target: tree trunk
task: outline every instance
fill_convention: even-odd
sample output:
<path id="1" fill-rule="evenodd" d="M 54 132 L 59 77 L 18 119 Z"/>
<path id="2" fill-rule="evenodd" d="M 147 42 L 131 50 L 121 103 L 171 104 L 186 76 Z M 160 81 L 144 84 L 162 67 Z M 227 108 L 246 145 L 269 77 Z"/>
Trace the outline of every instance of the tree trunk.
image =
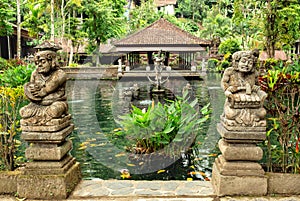
<path id="1" fill-rule="evenodd" d="M 98 67 L 100 63 L 100 53 L 101 55 L 100 50 L 100 41 L 97 41 L 96 56 L 96 67 Z"/>
<path id="2" fill-rule="evenodd" d="M 61 44 L 63 44 L 63 40 L 65 32 L 65 21 L 64 6 L 64 0 L 62 0 L 61 5 L 61 10 L 62 24 L 61 40 Z"/>
<path id="3" fill-rule="evenodd" d="M 7 36 L 7 41 L 8 45 L 7 43 L 8 47 L 8 59 L 9 59 L 13 58 L 11 56 L 11 49 L 10 40 L 10 36 Z"/>
<path id="4" fill-rule="evenodd" d="M 55 32 L 54 31 L 54 0 L 51 0 L 51 6 L 50 4 L 51 8 L 51 28 L 50 41 L 54 42 L 54 36 Z"/>
<path id="5" fill-rule="evenodd" d="M 69 45 L 70 49 L 69 56 L 69 61 L 68 65 L 70 66 L 73 62 L 73 54 L 74 50 L 73 45 L 73 43 L 70 39 L 71 45 Z"/>
<path id="6" fill-rule="evenodd" d="M 21 5 L 20 0 L 17 0 L 17 58 L 21 58 L 21 20 L 20 5 L 20 3 Z"/>
<path id="7" fill-rule="evenodd" d="M 275 29 L 276 17 L 275 12 L 276 14 L 276 8 L 274 9 L 272 8 L 270 0 L 268 0 L 267 9 L 267 18 L 265 26 L 266 26 L 266 49 L 268 58 L 274 58 L 275 56 L 275 47 L 277 35 L 277 33 Z"/>

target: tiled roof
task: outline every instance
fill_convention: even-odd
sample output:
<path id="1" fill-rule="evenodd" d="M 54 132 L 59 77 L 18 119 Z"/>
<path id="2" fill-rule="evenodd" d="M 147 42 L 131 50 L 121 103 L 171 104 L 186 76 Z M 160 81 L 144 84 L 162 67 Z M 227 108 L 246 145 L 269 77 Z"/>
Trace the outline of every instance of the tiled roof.
<path id="1" fill-rule="evenodd" d="M 208 40 L 204 40 L 197 37 L 185 31 L 174 25 L 165 19 L 161 18 L 149 26 L 120 40 L 114 42 L 114 46 L 139 45 L 194 45 L 198 44 L 203 45 L 209 45 L 211 42 Z"/>
<path id="2" fill-rule="evenodd" d="M 177 1 L 178 0 L 154 0 L 154 4 L 159 7 L 160 7 L 168 5 L 175 5 Z"/>

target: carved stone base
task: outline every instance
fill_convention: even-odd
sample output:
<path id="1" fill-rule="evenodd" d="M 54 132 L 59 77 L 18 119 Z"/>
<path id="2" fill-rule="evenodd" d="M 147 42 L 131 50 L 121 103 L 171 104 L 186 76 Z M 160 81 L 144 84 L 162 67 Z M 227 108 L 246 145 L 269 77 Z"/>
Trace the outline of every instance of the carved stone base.
<path id="1" fill-rule="evenodd" d="M 35 161 L 29 162 L 26 164 L 26 168 L 24 170 L 24 174 L 35 174 L 42 175 L 55 174 L 53 175 L 61 174 L 65 174 L 76 162 L 75 158 L 70 155 L 66 155 L 61 161 Z"/>
<path id="2" fill-rule="evenodd" d="M 29 174 L 19 175 L 18 182 L 17 191 L 20 197 L 24 197 L 30 199 L 45 199 L 49 200 L 60 199 L 66 199 L 70 193 L 74 190 L 75 187 L 79 182 L 81 178 L 79 163 L 75 163 L 63 174 L 47 174 L 39 175 L 34 172 Z M 49 167 L 49 173 L 52 173 L 52 169 Z M 46 169 L 43 170 L 46 171 Z"/>
<path id="3" fill-rule="evenodd" d="M 226 161 L 224 157 L 221 155 L 215 160 L 215 164 L 221 174 L 225 176 L 263 176 L 265 173 L 261 165 L 255 162 L 245 161 Z"/>
<path id="4" fill-rule="evenodd" d="M 224 158 L 229 161 L 256 161 L 260 160 L 263 156 L 263 150 L 259 147 L 254 144 L 235 144 L 226 142 L 224 139 L 220 139 L 218 144 L 219 146 L 220 151 L 221 151 Z"/>
<path id="5" fill-rule="evenodd" d="M 262 196 L 267 194 L 267 177 L 263 176 L 233 176 L 223 175 L 218 167 L 215 162 L 213 166 L 212 179 L 212 183 L 214 190 L 217 195 L 217 196 L 221 196 L 244 195 L 258 196 Z"/>
<path id="6" fill-rule="evenodd" d="M 34 160 L 54 161 L 58 161 L 62 159 L 72 148 L 72 142 L 69 140 L 66 141 L 60 144 L 51 144 L 35 143 L 31 146 L 26 149 L 25 154 L 26 158 Z"/>
<path id="7" fill-rule="evenodd" d="M 227 142 L 240 143 L 256 143 L 265 140 L 266 136 L 265 127 L 264 128 L 258 127 L 239 127 L 231 128 L 231 130 L 228 129 L 225 124 L 221 123 L 218 123 L 217 125 L 217 129 L 220 134 L 224 140 L 225 139 Z"/>

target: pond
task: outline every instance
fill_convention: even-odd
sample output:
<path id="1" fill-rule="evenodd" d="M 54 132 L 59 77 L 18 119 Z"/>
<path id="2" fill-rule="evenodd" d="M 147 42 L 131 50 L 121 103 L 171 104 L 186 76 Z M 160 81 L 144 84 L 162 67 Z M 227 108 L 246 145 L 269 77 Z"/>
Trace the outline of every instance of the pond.
<path id="1" fill-rule="evenodd" d="M 210 102 L 212 111 L 210 120 L 205 126 L 204 130 L 198 135 L 192 147 L 186 152 L 182 152 L 178 156 L 171 160 L 167 160 L 157 157 L 153 157 L 151 164 L 147 164 L 142 160 L 136 160 L 140 155 L 127 152 L 109 140 L 108 135 L 121 126 L 117 122 L 120 115 L 127 114 L 132 103 L 122 97 L 122 92 L 137 83 L 141 91 L 145 92 L 143 97 L 138 102 L 141 107 L 148 107 L 154 97 L 149 96 L 150 84 L 147 79 L 141 79 L 123 78 L 117 81 L 111 80 L 68 80 L 67 85 L 68 100 L 70 113 L 72 114 L 75 129 L 70 137 L 73 141 L 73 146 L 72 155 L 76 157 L 77 161 L 81 163 L 82 174 L 84 179 L 129 179 L 126 175 L 130 171 L 130 179 L 139 180 L 185 180 L 189 179 L 196 180 L 209 180 L 211 176 L 211 172 L 212 164 L 218 152 L 216 145 L 220 137 L 216 129 L 216 124 L 223 109 L 224 98 L 223 93 L 220 87 L 220 74 L 208 74 L 204 76 L 204 80 L 186 80 L 180 77 L 170 79 L 164 86 L 176 96 L 182 96 L 182 89 L 189 83 L 192 87 L 192 92 L 198 100 L 198 104 L 200 108 Z"/>

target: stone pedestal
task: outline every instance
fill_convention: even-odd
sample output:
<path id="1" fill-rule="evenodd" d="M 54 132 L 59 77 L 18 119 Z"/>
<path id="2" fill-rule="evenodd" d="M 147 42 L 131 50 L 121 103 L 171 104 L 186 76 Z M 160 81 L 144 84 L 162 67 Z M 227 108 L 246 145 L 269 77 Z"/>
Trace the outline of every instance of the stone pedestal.
<path id="1" fill-rule="evenodd" d="M 33 199 L 65 199 L 72 191 L 81 178 L 80 168 L 74 157 L 69 154 L 72 148 L 72 141 L 66 138 L 70 135 L 74 127 L 70 120 L 72 116 L 68 115 L 63 118 L 55 120 L 49 123 L 51 125 L 37 126 L 28 126 L 21 123 L 22 131 L 22 138 L 29 143 L 29 145 L 25 153 L 26 158 L 30 160 L 26 165 L 26 167 L 23 173 L 18 180 L 18 185 L 17 189 L 20 197 L 23 197 Z"/>
<path id="2" fill-rule="evenodd" d="M 252 129 L 245 127 L 243 131 L 242 129 L 227 130 L 223 123 L 219 123 L 217 127 L 222 138 L 219 142 L 219 147 L 222 154 L 215 161 L 213 166 L 212 183 L 215 191 L 218 196 L 233 195 L 255 195 L 259 196 L 267 194 L 267 178 L 264 171 L 259 163 L 256 163 L 263 157 L 263 150 L 255 144 L 258 142 L 264 140 L 265 136 L 264 127 L 259 128 L 257 127 Z"/>

